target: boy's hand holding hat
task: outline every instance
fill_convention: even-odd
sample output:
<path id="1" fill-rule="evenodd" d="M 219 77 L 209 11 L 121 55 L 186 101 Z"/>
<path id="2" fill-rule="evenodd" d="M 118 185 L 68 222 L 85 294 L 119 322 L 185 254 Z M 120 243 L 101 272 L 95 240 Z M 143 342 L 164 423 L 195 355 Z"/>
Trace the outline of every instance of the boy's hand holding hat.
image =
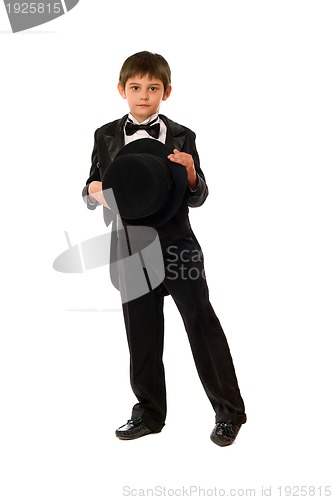
<path id="1" fill-rule="evenodd" d="M 194 164 L 193 158 L 190 154 L 174 149 L 172 154 L 168 155 L 168 158 L 172 161 L 183 165 L 186 169 L 188 177 L 188 185 L 192 190 L 196 189 L 197 185 L 197 176 Z"/>

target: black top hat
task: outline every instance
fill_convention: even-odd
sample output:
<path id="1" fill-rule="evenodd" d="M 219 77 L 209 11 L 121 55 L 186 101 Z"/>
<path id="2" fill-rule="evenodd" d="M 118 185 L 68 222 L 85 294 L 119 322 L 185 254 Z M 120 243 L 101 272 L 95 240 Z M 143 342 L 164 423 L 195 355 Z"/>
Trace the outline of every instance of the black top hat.
<path id="1" fill-rule="evenodd" d="M 107 168 L 103 177 L 102 186 L 105 198 L 110 208 L 117 212 L 126 223 L 133 225 L 141 225 L 157 227 L 168 221 L 178 210 L 184 198 L 187 186 L 187 172 L 184 166 L 172 162 L 167 158 L 170 152 L 164 144 L 157 140 L 145 138 L 133 141 L 122 148 Z M 114 207 L 114 201 L 109 189 L 112 188 L 117 207 Z"/>

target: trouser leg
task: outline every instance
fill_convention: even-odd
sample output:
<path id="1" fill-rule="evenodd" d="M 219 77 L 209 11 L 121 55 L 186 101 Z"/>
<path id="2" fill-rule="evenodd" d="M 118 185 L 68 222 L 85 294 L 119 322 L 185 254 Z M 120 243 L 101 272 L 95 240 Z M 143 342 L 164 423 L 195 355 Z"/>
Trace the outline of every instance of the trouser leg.
<path id="1" fill-rule="evenodd" d="M 130 380 L 132 389 L 139 402 L 133 406 L 132 417 L 141 417 L 145 424 L 152 430 L 157 432 L 164 426 L 166 414 L 166 392 L 163 360 L 164 326 L 163 306 L 164 298 L 161 285 L 143 296 L 123 304 L 123 311 L 130 355 Z"/>
<path id="2" fill-rule="evenodd" d="M 182 317 L 187 332 L 198 374 L 208 397 L 215 411 L 216 421 L 230 419 L 236 423 L 244 423 L 246 419 L 244 404 L 239 388 L 232 357 L 225 334 L 209 300 L 209 293 L 204 272 L 203 258 L 197 242 L 191 237 L 179 241 L 173 245 L 171 251 L 169 246 L 164 248 L 166 260 L 166 277 L 164 284 L 173 298 Z"/>

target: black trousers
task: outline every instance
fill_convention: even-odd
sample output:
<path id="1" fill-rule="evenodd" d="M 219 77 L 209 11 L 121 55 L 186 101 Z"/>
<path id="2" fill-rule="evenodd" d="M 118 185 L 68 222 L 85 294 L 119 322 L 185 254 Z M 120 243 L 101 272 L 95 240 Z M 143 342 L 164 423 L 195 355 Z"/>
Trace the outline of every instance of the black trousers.
<path id="1" fill-rule="evenodd" d="M 232 358 L 225 334 L 209 300 L 209 293 L 204 272 L 203 256 L 199 244 L 192 234 L 172 243 L 164 238 L 161 242 L 165 266 L 165 277 L 163 284 L 146 294 L 122 305 L 130 355 L 130 380 L 132 389 L 138 401 L 133 407 L 132 417 L 141 417 L 146 425 L 155 432 L 161 430 L 165 423 L 167 407 L 163 359 L 164 327 L 163 307 L 166 290 L 172 297 L 182 317 L 188 336 L 197 371 L 205 391 L 215 411 L 215 421 L 228 420 L 238 424 L 245 423 L 246 419 L 244 404 L 238 385 Z"/>

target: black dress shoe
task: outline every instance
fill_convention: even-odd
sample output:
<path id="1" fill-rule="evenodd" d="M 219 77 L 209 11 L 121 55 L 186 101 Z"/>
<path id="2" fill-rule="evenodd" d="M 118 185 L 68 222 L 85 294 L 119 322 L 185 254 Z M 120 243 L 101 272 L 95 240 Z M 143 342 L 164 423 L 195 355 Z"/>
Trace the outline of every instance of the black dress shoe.
<path id="1" fill-rule="evenodd" d="M 237 425 L 233 424 L 230 420 L 226 422 L 221 421 L 216 423 L 215 427 L 212 432 L 210 437 L 213 442 L 219 446 L 227 446 L 233 443 L 235 440 L 239 431 L 241 424 Z"/>
<path id="2" fill-rule="evenodd" d="M 143 423 L 142 418 L 138 417 L 140 418 L 135 418 L 128 420 L 126 424 L 122 426 L 115 431 L 116 435 L 119 439 L 125 439 L 127 440 L 139 438 L 145 435 L 150 434 L 155 432 L 151 430 Z"/>

